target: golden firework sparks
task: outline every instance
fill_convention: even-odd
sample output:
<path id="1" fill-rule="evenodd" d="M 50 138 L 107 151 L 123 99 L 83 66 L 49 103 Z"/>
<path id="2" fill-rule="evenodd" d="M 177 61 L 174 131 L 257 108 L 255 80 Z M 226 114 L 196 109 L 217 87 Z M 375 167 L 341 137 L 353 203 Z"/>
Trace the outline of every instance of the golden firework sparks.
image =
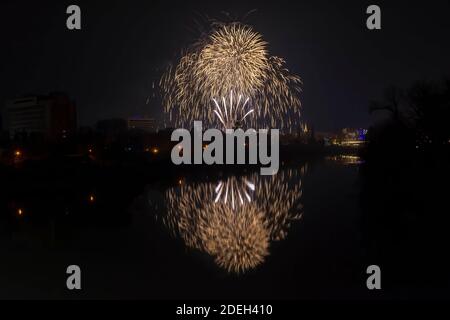
<path id="1" fill-rule="evenodd" d="M 282 129 L 289 129 L 299 124 L 300 120 L 301 103 L 299 97 L 301 82 L 299 77 L 290 73 L 285 66 L 285 60 L 268 54 L 267 43 L 263 40 L 262 35 L 254 31 L 251 27 L 238 23 L 216 24 L 210 33 L 201 39 L 185 52 L 174 67 L 169 67 L 160 80 L 160 86 L 163 92 L 164 108 L 173 124 L 179 127 L 190 127 L 194 120 L 200 120 L 209 125 L 217 125 L 217 113 L 210 107 L 214 98 L 229 96 L 233 91 L 249 98 L 249 108 L 255 111 L 248 123 L 254 128 L 271 126 Z"/>
<path id="2" fill-rule="evenodd" d="M 300 219 L 302 215 L 302 206 L 300 202 L 302 195 L 301 170 L 288 169 L 280 172 L 275 176 L 262 176 L 255 174 L 244 177 L 230 177 L 217 183 L 208 182 L 194 183 L 187 183 L 167 190 L 165 197 L 168 208 L 164 221 L 173 233 L 183 239 L 187 246 L 203 251 L 214 257 L 216 264 L 232 273 L 242 273 L 254 268 L 264 262 L 265 258 L 269 253 L 270 241 L 278 241 L 284 239 L 292 221 Z"/>

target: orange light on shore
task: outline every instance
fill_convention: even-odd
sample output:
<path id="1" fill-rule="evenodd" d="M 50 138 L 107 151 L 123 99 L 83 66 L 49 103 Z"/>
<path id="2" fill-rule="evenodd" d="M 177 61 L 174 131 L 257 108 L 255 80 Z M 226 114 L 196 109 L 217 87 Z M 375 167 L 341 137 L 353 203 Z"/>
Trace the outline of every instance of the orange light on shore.
<path id="1" fill-rule="evenodd" d="M 14 154 L 16 157 L 20 157 L 22 154 L 23 153 L 19 150 L 16 150 L 14 153 Z"/>
<path id="2" fill-rule="evenodd" d="M 24 215 L 23 214 L 23 210 L 19 208 L 17 211 L 17 214 L 20 216 Z"/>
<path id="3" fill-rule="evenodd" d="M 152 153 L 154 154 L 158 154 L 159 153 L 159 149 L 155 147 L 153 148 L 152 149 Z"/>
<path id="4" fill-rule="evenodd" d="M 89 202 L 93 203 L 94 201 L 95 203 L 95 196 L 94 195 L 90 195 L 89 198 Z"/>

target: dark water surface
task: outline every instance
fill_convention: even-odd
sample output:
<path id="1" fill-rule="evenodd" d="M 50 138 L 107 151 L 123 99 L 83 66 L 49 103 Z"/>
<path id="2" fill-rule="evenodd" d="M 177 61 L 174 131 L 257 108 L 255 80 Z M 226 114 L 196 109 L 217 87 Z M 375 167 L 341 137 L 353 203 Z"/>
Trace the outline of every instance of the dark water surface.
<path id="1" fill-rule="evenodd" d="M 361 166 L 355 157 L 338 157 L 284 166 L 275 177 L 261 177 L 258 172 L 235 175 L 218 175 L 181 177 L 174 183 L 149 181 L 138 194 L 125 201 L 128 186 L 108 186 L 116 191 L 103 194 L 100 188 L 87 187 L 80 191 L 78 200 L 61 199 L 59 195 L 30 194 L 9 206 L 16 214 L 0 220 L 0 298 L 265 298 L 322 298 L 345 299 L 392 297 L 407 297 L 412 294 L 408 286 L 395 287 L 387 284 L 382 294 L 368 291 L 366 287 L 366 267 L 371 264 L 380 264 L 383 271 L 383 258 L 374 253 L 364 225 L 367 219 L 361 203 L 362 185 L 360 172 Z M 80 265 L 82 272 L 82 291 L 70 292 L 66 289 L 66 267 L 71 264 Z M 46 207 L 59 213 L 44 216 L 30 215 L 31 211 L 45 212 Z M 76 201 L 84 201 L 84 207 L 77 207 Z M 21 214 L 17 211 L 20 206 L 24 208 Z"/>

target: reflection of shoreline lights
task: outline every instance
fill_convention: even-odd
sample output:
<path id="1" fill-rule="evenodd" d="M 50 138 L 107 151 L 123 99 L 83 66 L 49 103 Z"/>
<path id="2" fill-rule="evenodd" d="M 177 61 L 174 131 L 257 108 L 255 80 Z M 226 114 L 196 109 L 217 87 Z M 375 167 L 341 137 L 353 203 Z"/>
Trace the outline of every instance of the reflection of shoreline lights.
<path id="1" fill-rule="evenodd" d="M 302 195 L 301 177 L 305 167 L 299 170 L 290 169 L 281 171 L 276 176 L 261 176 L 256 173 L 245 177 L 231 177 L 223 180 L 217 184 L 208 182 L 185 184 L 169 189 L 165 194 L 168 211 L 163 221 L 175 235 L 181 237 L 187 246 L 206 252 L 214 258 L 217 265 L 233 273 L 242 273 L 254 268 L 262 263 L 269 254 L 270 241 L 278 241 L 284 239 L 292 222 L 301 218 L 303 208 L 300 202 Z M 250 201 L 244 193 L 248 194 Z"/>
<path id="2" fill-rule="evenodd" d="M 345 165 L 360 164 L 364 163 L 364 162 L 361 158 L 361 157 L 354 155 L 337 155 L 333 156 L 329 156 L 325 158 L 328 160 L 332 160 L 330 161 L 338 162 Z"/>
<path id="3" fill-rule="evenodd" d="M 238 23 L 215 23 L 209 32 L 186 50 L 174 66 L 170 66 L 160 80 L 160 86 L 162 90 L 164 109 L 168 113 L 170 122 L 177 127 L 190 128 L 194 120 L 201 120 L 209 126 L 217 124 L 217 117 L 214 111 L 214 105 L 210 99 L 214 98 L 227 97 L 231 91 L 238 92 L 244 97 L 248 97 L 251 102 L 250 109 L 258 106 L 251 118 L 247 119 L 249 126 L 256 129 L 261 125 L 290 130 L 297 127 L 300 122 L 300 115 L 301 105 L 299 97 L 301 80 L 287 70 L 285 61 L 281 58 L 269 55 L 267 51 L 267 43 L 263 40 L 261 35 L 248 26 Z"/>

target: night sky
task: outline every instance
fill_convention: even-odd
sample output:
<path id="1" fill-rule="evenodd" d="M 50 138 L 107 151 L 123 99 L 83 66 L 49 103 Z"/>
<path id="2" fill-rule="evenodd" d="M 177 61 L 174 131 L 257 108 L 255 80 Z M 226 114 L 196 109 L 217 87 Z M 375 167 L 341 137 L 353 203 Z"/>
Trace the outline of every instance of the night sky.
<path id="1" fill-rule="evenodd" d="M 406 86 L 419 79 L 437 79 L 450 74 L 450 1 L 391 1 L 387 2 L 359 1 L 177 1 L 15 1 L 0 2 L 0 101 L 29 93 L 44 94 L 54 91 L 64 91 L 77 101 L 79 125 L 92 125 L 100 119 L 138 115 L 159 116 L 163 108 L 148 98 L 152 93 L 152 82 L 158 78 L 161 70 L 184 47 L 197 37 L 195 21 L 207 16 L 221 20 L 226 12 L 239 19 L 252 9 L 257 9 L 242 22 L 252 25 L 268 41 L 270 54 L 284 57 L 290 70 L 301 76 L 304 82 L 302 98 L 305 117 L 318 130 L 332 130 L 342 127 L 367 127 L 371 121 L 368 112 L 368 101 L 381 97 L 383 88 L 391 84 Z M 382 31 L 370 31 L 366 29 L 366 7 L 371 4 L 379 4 L 382 10 Z M 71 31 L 66 28 L 66 7 L 71 4 L 78 4 L 82 11 L 82 31 Z"/>

